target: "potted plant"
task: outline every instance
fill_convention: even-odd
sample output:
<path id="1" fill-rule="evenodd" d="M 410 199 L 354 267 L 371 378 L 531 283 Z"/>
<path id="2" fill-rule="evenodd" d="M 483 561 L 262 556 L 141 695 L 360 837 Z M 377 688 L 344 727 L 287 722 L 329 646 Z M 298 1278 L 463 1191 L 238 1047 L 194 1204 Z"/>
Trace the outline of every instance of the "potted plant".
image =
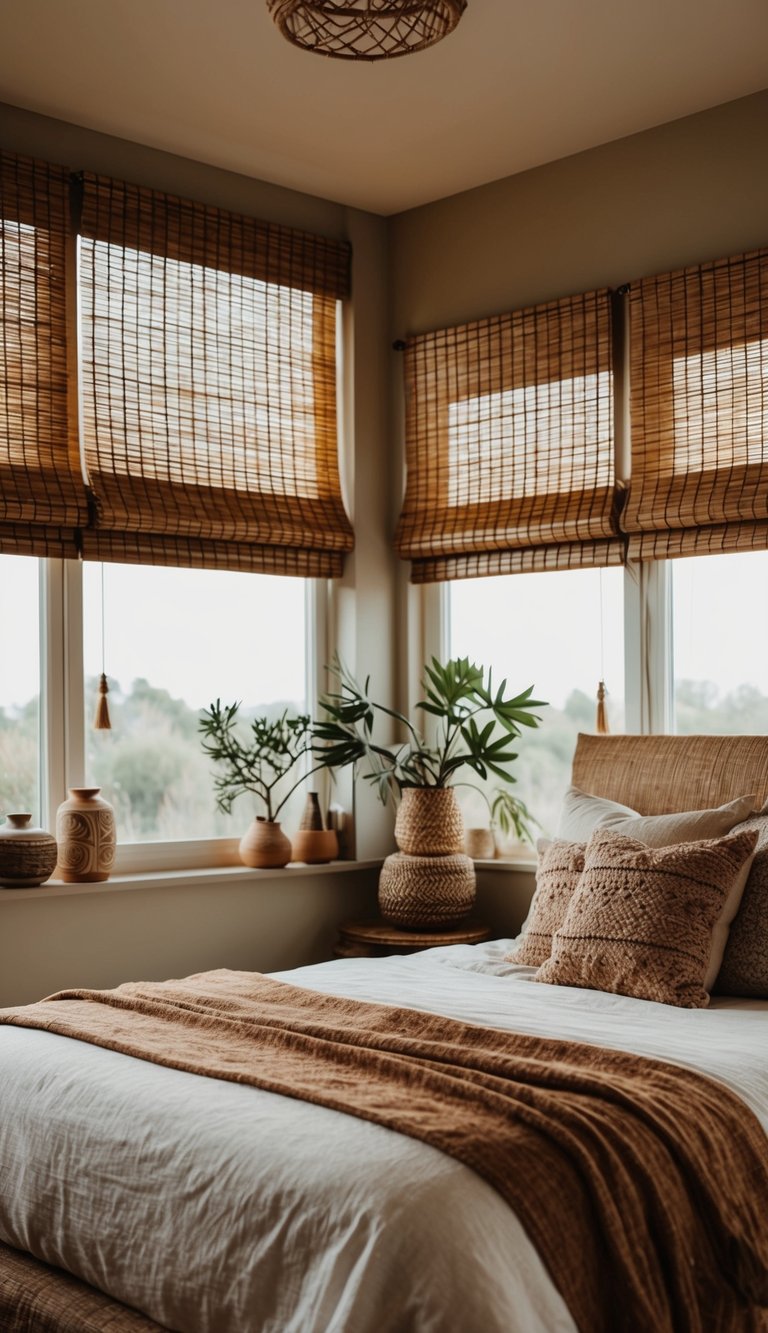
<path id="1" fill-rule="evenodd" d="M 314 727 L 314 754 L 328 768 L 361 763 L 363 778 L 374 785 L 382 802 L 394 801 L 398 807 L 394 832 L 400 855 L 386 858 L 378 896 L 383 914 L 396 923 L 417 926 L 439 926 L 461 918 L 474 900 L 474 870 L 464 852 L 464 826 L 454 789 L 459 774 L 466 768 L 485 781 L 491 775 L 510 783 L 514 779 L 509 767 L 517 757 L 510 744 L 527 727 L 537 727 L 540 719 L 530 710 L 545 705 L 532 697 L 533 685 L 518 695 L 507 695 L 506 679 L 494 690 L 491 672 L 461 657 L 442 664 L 434 656 L 424 670 L 424 697 L 416 706 L 433 721 L 433 734 L 428 738 L 401 713 L 373 700 L 369 694 L 369 679 L 362 689 L 337 658 L 332 667 L 340 685 L 321 699 L 325 717 Z M 389 744 L 378 738 L 376 723 L 387 719 L 397 725 L 401 738 Z M 455 882 L 454 904 L 436 903 L 436 886 L 449 890 L 452 877 Z M 443 858 L 439 867 L 424 858 Z M 433 900 L 429 910 L 424 906 L 427 897 Z"/>
<path id="2" fill-rule="evenodd" d="M 535 840 L 534 829 L 540 826 L 523 801 L 506 788 L 496 788 L 490 797 L 480 788 L 475 787 L 485 802 L 489 812 L 490 827 L 471 827 L 466 830 L 466 852 L 475 859 L 493 859 L 499 852 L 506 857 L 527 855 Z M 497 830 L 501 833 L 503 845 L 499 850 Z"/>
<path id="3" fill-rule="evenodd" d="M 241 841 L 239 848 L 241 860 L 248 866 L 277 868 L 286 865 L 291 858 L 291 843 L 281 829 L 278 816 L 295 789 L 322 765 L 317 765 L 309 773 L 303 772 L 286 789 L 286 781 L 301 761 L 312 749 L 312 724 L 309 715 L 289 716 L 287 709 L 274 719 L 259 715 L 250 721 L 250 740 L 246 741 L 237 730 L 239 703 L 223 705 L 218 699 L 202 712 L 199 723 L 203 751 L 222 769 L 215 777 L 216 802 L 221 811 L 231 813 L 233 802 L 246 791 L 254 794 L 262 804 L 264 813 L 257 816 Z"/>
<path id="4" fill-rule="evenodd" d="M 460 770 L 467 767 L 483 780 L 492 774 L 507 782 L 515 781 L 509 767 L 518 756 L 509 747 L 512 740 L 522 734 L 522 727 L 536 728 L 541 720 L 530 710 L 546 706 L 546 702 L 532 698 L 533 686 L 514 696 L 506 696 L 506 679 L 494 691 L 491 670 L 471 663 L 467 658 L 449 660 L 444 666 L 434 656 L 425 668 L 423 687 L 425 696 L 415 707 L 437 720 L 435 736 L 429 741 L 403 714 L 369 698 L 369 677 L 361 689 L 337 657 L 331 668 L 339 682 L 339 689 L 324 696 L 320 701 L 326 717 L 313 728 L 313 751 L 321 764 L 332 768 L 365 761 L 364 778 L 375 786 L 382 801 L 399 800 L 408 790 L 428 788 L 444 789 L 453 786 Z M 389 745 L 374 738 L 376 717 L 394 719 L 405 738 Z"/>

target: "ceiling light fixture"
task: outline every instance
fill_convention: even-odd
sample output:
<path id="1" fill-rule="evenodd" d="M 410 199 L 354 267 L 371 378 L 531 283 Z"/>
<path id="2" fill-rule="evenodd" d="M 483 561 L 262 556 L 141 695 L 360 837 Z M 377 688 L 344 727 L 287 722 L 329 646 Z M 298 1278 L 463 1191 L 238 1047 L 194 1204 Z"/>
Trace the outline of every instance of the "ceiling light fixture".
<path id="1" fill-rule="evenodd" d="M 268 9 L 280 31 L 287 40 L 304 49 L 333 58 L 370 61 L 406 55 L 433 45 L 451 33 L 458 23 L 466 7 L 467 0 L 349 0 L 343 3 L 332 0 L 267 0 Z"/>

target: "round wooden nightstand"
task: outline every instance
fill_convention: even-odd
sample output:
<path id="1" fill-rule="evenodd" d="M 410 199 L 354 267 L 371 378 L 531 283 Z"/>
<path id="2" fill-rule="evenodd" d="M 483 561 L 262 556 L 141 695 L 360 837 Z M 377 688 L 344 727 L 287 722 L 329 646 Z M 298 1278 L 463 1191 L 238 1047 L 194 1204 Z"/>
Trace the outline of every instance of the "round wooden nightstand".
<path id="1" fill-rule="evenodd" d="M 334 957 L 381 957 L 392 954 L 410 954 L 427 948 L 455 944 L 475 944 L 488 939 L 491 933 L 489 928 L 475 919 L 470 918 L 451 929 L 431 931 L 402 930 L 381 920 L 361 922 L 348 922 L 340 927 L 339 939 L 334 950 Z"/>

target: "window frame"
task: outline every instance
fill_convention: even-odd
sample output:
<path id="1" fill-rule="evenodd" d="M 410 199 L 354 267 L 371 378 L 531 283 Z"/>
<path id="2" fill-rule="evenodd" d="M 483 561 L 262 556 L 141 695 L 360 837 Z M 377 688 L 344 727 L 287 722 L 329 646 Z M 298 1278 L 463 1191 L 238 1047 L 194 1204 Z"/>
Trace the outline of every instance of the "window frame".
<path id="1" fill-rule="evenodd" d="M 624 689 L 626 728 L 627 734 L 647 734 L 670 733 L 673 716 L 674 663 L 672 634 L 671 561 L 627 563 L 624 572 L 624 652 L 625 670 Z M 425 661 L 431 654 L 443 659 L 448 655 L 450 638 L 450 583 L 421 585 L 413 590 L 418 602 L 411 615 L 419 624 L 418 636 L 425 645 Z M 411 709 L 419 695 L 419 682 L 410 671 L 408 701 Z"/>
<path id="2" fill-rule="evenodd" d="M 39 769 L 42 819 L 45 827 L 55 831 L 57 809 L 71 787 L 85 784 L 85 727 L 82 563 L 73 560 L 39 559 L 41 707 Z M 153 871 L 184 870 L 241 864 L 237 848 L 244 829 L 238 826 L 238 832 L 230 837 L 131 842 L 118 842 L 113 877 Z M 315 716 L 320 695 L 324 687 L 323 668 L 327 658 L 328 589 L 326 580 L 305 579 L 305 623 L 306 645 L 304 678 L 307 709 Z"/>

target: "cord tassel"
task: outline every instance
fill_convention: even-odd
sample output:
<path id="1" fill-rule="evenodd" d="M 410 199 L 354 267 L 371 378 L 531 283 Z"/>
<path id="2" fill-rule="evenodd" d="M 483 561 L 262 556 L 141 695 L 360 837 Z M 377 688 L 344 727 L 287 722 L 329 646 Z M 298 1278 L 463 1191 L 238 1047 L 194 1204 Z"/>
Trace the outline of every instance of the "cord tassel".
<path id="1" fill-rule="evenodd" d="M 599 734 L 609 734 L 609 729 L 607 715 L 607 710 L 605 701 L 607 692 L 604 681 L 600 680 L 598 685 L 597 696 L 596 725 L 596 732 Z"/>
<path id="2" fill-rule="evenodd" d="M 109 688 L 106 675 L 103 672 L 100 677 L 98 689 L 98 696 L 93 726 L 95 730 L 104 730 L 111 729 L 111 723 L 107 696 L 109 691 Z"/>

